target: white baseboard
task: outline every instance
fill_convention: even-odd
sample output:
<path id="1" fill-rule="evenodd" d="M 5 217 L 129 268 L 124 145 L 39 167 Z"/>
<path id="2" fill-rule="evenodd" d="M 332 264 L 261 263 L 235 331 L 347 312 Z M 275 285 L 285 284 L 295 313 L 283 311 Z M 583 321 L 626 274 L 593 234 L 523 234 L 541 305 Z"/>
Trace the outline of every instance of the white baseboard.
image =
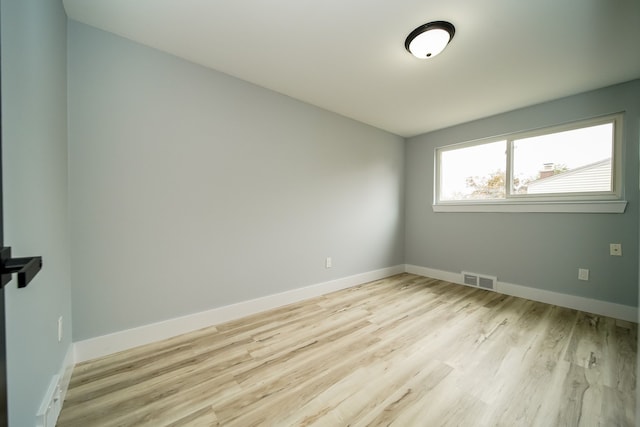
<path id="1" fill-rule="evenodd" d="M 407 264 L 405 267 L 405 272 L 421 276 L 428 277 L 453 283 L 467 286 L 462 280 L 461 274 L 454 273 L 446 271 L 433 269 L 430 268 L 412 265 Z"/>
<path id="2" fill-rule="evenodd" d="M 406 270 L 404 264 L 363 273 L 263 297 L 163 321 L 80 341 L 74 343 L 75 353 L 75 362 L 78 363 L 175 336 L 278 307 L 383 278 L 402 273 Z"/>
<path id="3" fill-rule="evenodd" d="M 86 361 L 210 326 L 318 296 L 332 292 L 405 272 L 433 278 L 463 285 L 461 274 L 413 265 L 399 265 L 334 280 L 242 302 L 134 328 L 81 341 L 74 343 L 75 363 Z M 497 281 L 495 291 L 500 293 L 579 310 L 633 322 L 638 322 L 638 308 L 630 306 L 565 294 Z"/>
<path id="4" fill-rule="evenodd" d="M 74 346 L 75 345 L 71 344 L 68 349 L 63 364 L 60 374 L 61 379 L 60 384 L 60 393 L 61 405 L 64 400 L 66 396 L 75 364 L 75 353 Z"/>
<path id="5" fill-rule="evenodd" d="M 69 385 L 74 365 L 74 349 L 72 343 L 68 349 L 59 372 L 52 377 L 49 387 L 41 403 L 40 408 L 36 416 L 36 421 L 35 425 L 38 427 L 53 427 L 56 425 Z"/>
<path id="6" fill-rule="evenodd" d="M 632 322 L 638 322 L 638 308 L 636 307 L 571 295 L 519 285 L 497 281 L 495 291 L 499 293 L 578 310 Z M 440 270 L 412 265 L 406 265 L 405 272 L 463 285 L 461 274 Z"/>

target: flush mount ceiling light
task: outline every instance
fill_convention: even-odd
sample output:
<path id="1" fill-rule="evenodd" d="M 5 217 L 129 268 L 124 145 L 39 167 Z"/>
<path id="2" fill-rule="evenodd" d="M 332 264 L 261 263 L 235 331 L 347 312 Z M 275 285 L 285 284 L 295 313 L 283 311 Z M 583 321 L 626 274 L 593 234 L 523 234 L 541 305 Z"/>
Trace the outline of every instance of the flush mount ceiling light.
<path id="1" fill-rule="evenodd" d="M 434 57 L 444 50 L 447 45 L 452 39 L 455 33 L 455 28 L 451 23 L 444 21 L 434 21 L 426 24 L 422 25 L 411 32 L 405 40 L 405 48 L 416 57 L 422 59 Z"/>

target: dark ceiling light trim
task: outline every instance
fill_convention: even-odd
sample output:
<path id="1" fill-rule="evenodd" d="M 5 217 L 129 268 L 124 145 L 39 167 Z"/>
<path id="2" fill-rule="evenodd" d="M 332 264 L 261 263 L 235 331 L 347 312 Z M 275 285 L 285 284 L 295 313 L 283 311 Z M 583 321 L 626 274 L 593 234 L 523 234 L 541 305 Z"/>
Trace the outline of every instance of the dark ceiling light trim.
<path id="1" fill-rule="evenodd" d="M 448 44 L 453 38 L 455 34 L 455 27 L 450 23 L 446 21 L 434 21 L 420 26 L 411 32 L 407 37 L 405 41 L 405 49 L 418 58 L 422 59 L 431 58 L 439 54 Z"/>

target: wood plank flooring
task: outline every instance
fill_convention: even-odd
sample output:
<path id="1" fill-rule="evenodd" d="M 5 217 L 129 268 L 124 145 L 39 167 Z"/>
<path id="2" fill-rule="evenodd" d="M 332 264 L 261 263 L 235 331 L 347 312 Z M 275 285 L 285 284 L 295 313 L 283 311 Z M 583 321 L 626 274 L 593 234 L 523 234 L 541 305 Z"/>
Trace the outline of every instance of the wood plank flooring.
<path id="1" fill-rule="evenodd" d="M 636 324 L 408 274 L 402 274 L 77 365 L 57 426 L 382 426 L 635 426 Z"/>

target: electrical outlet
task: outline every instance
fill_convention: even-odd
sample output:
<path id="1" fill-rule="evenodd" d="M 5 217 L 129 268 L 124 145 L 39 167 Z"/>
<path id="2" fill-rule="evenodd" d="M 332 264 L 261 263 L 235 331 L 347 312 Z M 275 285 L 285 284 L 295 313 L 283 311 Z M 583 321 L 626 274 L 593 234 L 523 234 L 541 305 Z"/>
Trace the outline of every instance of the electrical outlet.
<path id="1" fill-rule="evenodd" d="M 589 270 L 587 269 L 579 268 L 578 271 L 578 278 L 579 280 L 588 281 L 589 279 Z"/>
<path id="2" fill-rule="evenodd" d="M 58 342 L 61 342 L 63 338 L 63 318 L 61 315 L 58 319 Z"/>
<path id="3" fill-rule="evenodd" d="M 622 256 L 622 249 L 621 244 L 617 243 L 611 243 L 610 246 L 610 255 L 613 256 Z"/>
<path id="4" fill-rule="evenodd" d="M 331 257 L 327 257 L 325 261 L 325 266 L 327 269 L 332 267 L 332 259 Z"/>

